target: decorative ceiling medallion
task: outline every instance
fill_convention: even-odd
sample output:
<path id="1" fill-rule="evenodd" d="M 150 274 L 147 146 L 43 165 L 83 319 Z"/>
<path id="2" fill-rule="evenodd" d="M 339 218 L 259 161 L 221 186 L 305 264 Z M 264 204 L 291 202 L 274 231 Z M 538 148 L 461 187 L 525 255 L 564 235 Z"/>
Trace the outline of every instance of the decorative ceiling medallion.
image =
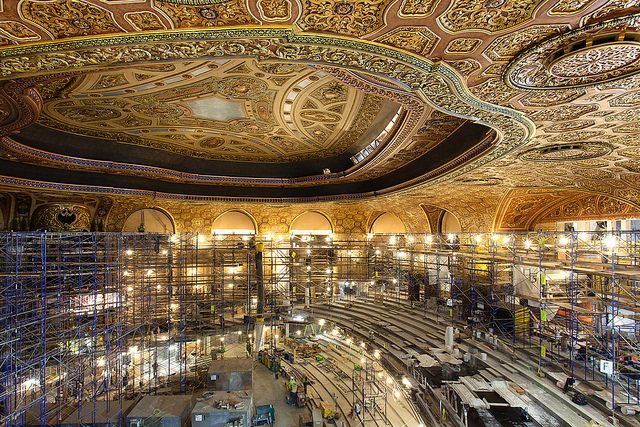
<path id="1" fill-rule="evenodd" d="M 504 75 L 506 83 L 520 89 L 558 89 L 593 85 L 622 78 L 637 73 L 640 69 L 640 33 L 636 31 L 640 17 L 640 13 L 582 27 L 544 41 L 525 51 L 509 63 Z"/>
<path id="2" fill-rule="evenodd" d="M 592 46 L 581 49 L 562 56 L 554 61 L 549 67 L 549 72 L 553 75 L 560 78 L 585 77 L 598 76 L 613 72 L 619 69 L 623 69 L 631 66 L 640 59 L 640 43 L 632 42 L 615 42 L 607 44 Z"/>
<path id="3" fill-rule="evenodd" d="M 526 161 L 537 162 L 577 161 L 603 156 L 612 152 L 613 147 L 608 144 L 597 142 L 579 142 L 572 143 L 552 145 L 531 149 L 520 154 L 519 158 Z"/>

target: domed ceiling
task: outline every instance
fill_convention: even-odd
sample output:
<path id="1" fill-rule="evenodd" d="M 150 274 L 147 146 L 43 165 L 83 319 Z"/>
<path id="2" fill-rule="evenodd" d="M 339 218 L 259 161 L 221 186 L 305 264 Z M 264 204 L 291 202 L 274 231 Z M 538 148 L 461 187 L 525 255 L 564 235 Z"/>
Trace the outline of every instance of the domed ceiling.
<path id="1" fill-rule="evenodd" d="M 445 208 L 478 227 L 488 227 L 505 203 L 504 197 L 541 199 L 557 191 L 607 196 L 640 208 L 639 164 L 640 119 L 636 113 L 640 97 L 640 4 L 618 0 L 478 0 L 197 0 L 60 0 L 3 2 L 0 22 L 1 180 L 4 189 L 40 188 L 125 197 L 333 203 L 337 200 L 376 200 L 389 206 L 430 205 Z"/>
<path id="2" fill-rule="evenodd" d="M 347 154 L 354 155 L 380 133 L 400 110 L 401 105 L 381 96 L 364 92 L 341 82 L 326 72 L 303 64 L 280 62 L 259 62 L 249 59 L 222 59 L 211 61 L 177 62 L 116 69 L 91 73 L 61 82 L 56 80 L 42 87 L 42 93 L 47 94 L 38 124 L 60 131 L 142 146 L 204 159 L 283 163 L 304 160 L 316 160 Z"/>

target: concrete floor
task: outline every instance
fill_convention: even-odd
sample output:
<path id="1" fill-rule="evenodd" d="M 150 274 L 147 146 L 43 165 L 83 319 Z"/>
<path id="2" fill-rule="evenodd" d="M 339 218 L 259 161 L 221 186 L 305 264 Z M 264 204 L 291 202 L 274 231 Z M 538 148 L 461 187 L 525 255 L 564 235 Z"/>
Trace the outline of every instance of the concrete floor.
<path id="1" fill-rule="evenodd" d="M 253 386 L 254 400 L 254 405 L 258 406 L 266 404 L 273 404 L 275 411 L 275 427 L 298 427 L 300 415 L 310 417 L 310 411 L 306 408 L 299 408 L 292 406 L 286 405 L 286 390 L 284 380 L 280 378 L 276 380 L 273 372 L 269 371 L 265 366 L 255 361 L 254 368 Z"/>

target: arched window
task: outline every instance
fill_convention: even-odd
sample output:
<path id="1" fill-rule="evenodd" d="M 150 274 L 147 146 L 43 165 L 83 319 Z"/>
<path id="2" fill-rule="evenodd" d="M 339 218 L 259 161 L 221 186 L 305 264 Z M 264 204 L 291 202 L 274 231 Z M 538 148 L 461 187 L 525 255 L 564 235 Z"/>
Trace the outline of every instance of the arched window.
<path id="1" fill-rule="evenodd" d="M 462 231 L 460 223 L 456 216 L 447 211 L 443 215 L 440 224 L 440 231 L 442 234 L 455 233 L 459 233 Z"/>
<path id="2" fill-rule="evenodd" d="M 318 212 L 309 211 L 298 216 L 293 222 L 290 227 L 291 234 L 304 234 L 327 235 L 332 234 L 333 230 L 331 223 L 324 215 Z"/>
<path id="3" fill-rule="evenodd" d="M 402 234 L 406 233 L 406 228 L 404 224 L 395 214 L 387 212 L 388 213 L 384 213 L 377 217 L 371 227 L 370 232 L 376 234 Z"/>
<path id="4" fill-rule="evenodd" d="M 227 211 L 216 218 L 213 223 L 212 228 L 212 234 L 255 234 L 256 230 L 255 223 L 249 215 L 240 211 Z"/>
<path id="5" fill-rule="evenodd" d="M 122 231 L 125 232 L 137 232 L 158 233 L 169 234 L 175 232 L 175 228 L 171 219 L 167 214 L 157 209 L 149 208 L 134 211 L 125 221 Z"/>

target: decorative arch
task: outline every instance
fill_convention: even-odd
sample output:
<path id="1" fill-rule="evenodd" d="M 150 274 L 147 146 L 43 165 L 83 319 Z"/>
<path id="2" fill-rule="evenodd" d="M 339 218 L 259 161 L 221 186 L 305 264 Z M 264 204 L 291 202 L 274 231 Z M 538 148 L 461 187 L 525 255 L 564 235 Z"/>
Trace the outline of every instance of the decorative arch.
<path id="1" fill-rule="evenodd" d="M 544 222 L 598 219 L 616 219 L 633 217 L 640 213 L 640 208 L 623 200 L 602 194 L 587 193 L 578 191 L 559 191 L 551 189 L 515 189 L 508 192 L 501 201 L 494 219 L 493 230 L 498 231 L 526 231 L 533 230 L 536 224 Z"/>
<path id="2" fill-rule="evenodd" d="M 140 226 L 144 221 L 144 232 L 153 233 L 171 234 L 176 232 L 175 222 L 171 215 L 163 209 L 156 207 L 148 208 L 137 209 L 128 216 L 123 225 L 122 230 L 124 232 L 140 232 Z"/>
<path id="3" fill-rule="evenodd" d="M 213 222 L 212 227 L 212 234 L 256 234 L 258 229 L 256 220 L 247 211 L 236 209 L 230 209 L 217 216 Z"/>
<path id="4" fill-rule="evenodd" d="M 289 231 L 292 234 L 313 234 L 324 235 L 333 233 L 334 227 L 328 216 L 321 212 L 313 210 L 315 211 L 306 211 L 295 217 L 290 226 Z"/>
<path id="5" fill-rule="evenodd" d="M 376 217 L 369 228 L 369 232 L 376 234 L 403 234 L 407 232 L 407 228 L 403 221 L 395 214 L 390 212 L 384 212 Z"/>
<path id="6" fill-rule="evenodd" d="M 439 220 L 439 226 L 438 231 L 443 234 L 455 233 L 459 233 L 463 230 L 460 222 L 458 218 L 452 213 L 444 209 Z"/>

